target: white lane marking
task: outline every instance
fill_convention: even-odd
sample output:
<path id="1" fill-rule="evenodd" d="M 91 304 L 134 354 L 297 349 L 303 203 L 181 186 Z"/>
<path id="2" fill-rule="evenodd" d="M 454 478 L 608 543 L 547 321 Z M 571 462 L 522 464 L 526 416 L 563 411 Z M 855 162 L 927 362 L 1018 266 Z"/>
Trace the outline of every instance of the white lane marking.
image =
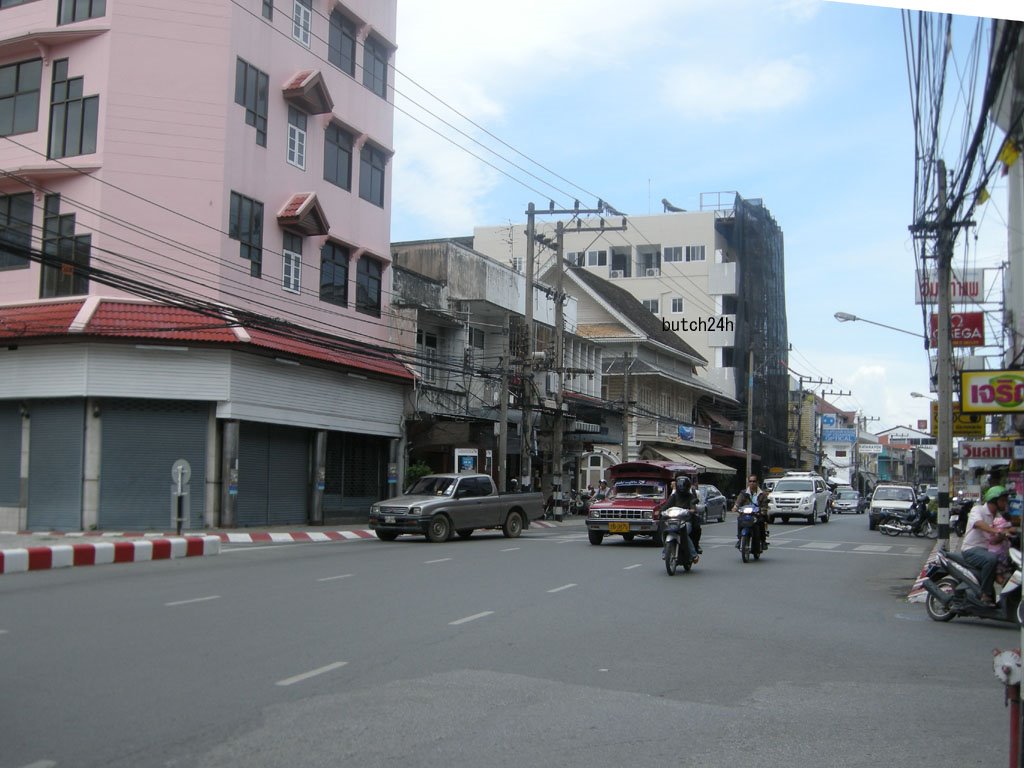
<path id="1" fill-rule="evenodd" d="M 289 686 L 295 683 L 300 682 L 319 675 L 329 672 L 347 665 L 347 662 L 337 662 L 288 678 L 276 682 L 276 686 Z"/>
<path id="2" fill-rule="evenodd" d="M 449 556 L 448 558 L 443 558 L 427 561 L 423 564 L 435 564 L 445 562 L 452 560 Z"/>
<path id="3" fill-rule="evenodd" d="M 449 622 L 450 627 L 470 622 L 493 614 L 493 611 L 486 611 Z"/>
<path id="4" fill-rule="evenodd" d="M 633 565 L 627 566 L 622 569 L 624 570 L 629 570 L 642 567 L 642 564 L 635 564 Z"/>
<path id="5" fill-rule="evenodd" d="M 0 630 L 0 635 L 6 634 L 10 631 L 6 630 Z"/>
<path id="6" fill-rule="evenodd" d="M 517 551 L 521 548 L 519 547 L 511 547 L 513 548 L 508 548 L 500 550 L 502 552 L 508 552 Z"/>
<path id="7" fill-rule="evenodd" d="M 164 605 L 168 607 L 197 603 L 219 599 L 220 595 L 213 595 L 204 597 L 165 603 Z"/>
<path id="8" fill-rule="evenodd" d="M 55 761 L 49 760 L 40 760 L 26 765 L 22 768 L 53 768 L 59 764 Z"/>
<path id="9" fill-rule="evenodd" d="M 838 548 L 842 544 L 838 542 L 808 542 L 801 545 L 801 548 L 810 549 L 832 550 Z"/>
<path id="10" fill-rule="evenodd" d="M 578 585 L 574 583 L 570 583 L 547 591 L 549 593 L 555 593 L 572 588 L 578 586 Z"/>
<path id="11" fill-rule="evenodd" d="M 352 574 L 344 574 L 330 577 L 320 578 L 316 581 L 320 582 L 324 582 L 343 579 L 348 578 L 352 576 Z"/>
<path id="12" fill-rule="evenodd" d="M 855 547 L 855 551 L 870 552 L 880 553 L 884 552 L 888 552 L 893 548 L 889 545 L 880 545 L 866 544 Z"/>

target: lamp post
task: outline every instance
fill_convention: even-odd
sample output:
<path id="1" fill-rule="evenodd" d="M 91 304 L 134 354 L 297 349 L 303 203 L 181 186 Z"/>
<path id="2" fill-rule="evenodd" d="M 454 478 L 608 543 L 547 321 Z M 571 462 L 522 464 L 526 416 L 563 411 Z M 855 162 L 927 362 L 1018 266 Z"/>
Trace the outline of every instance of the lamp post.
<path id="1" fill-rule="evenodd" d="M 914 336 L 920 338 L 924 338 L 923 334 L 921 334 L 881 323 L 863 318 L 850 313 L 842 312 L 836 312 L 833 317 L 840 322 L 849 322 L 856 321 L 863 322 Z"/>
<path id="2" fill-rule="evenodd" d="M 938 399 L 929 395 L 923 394 L 918 392 L 910 392 L 910 396 L 914 398 L 921 398 L 928 399 L 934 401 Z"/>

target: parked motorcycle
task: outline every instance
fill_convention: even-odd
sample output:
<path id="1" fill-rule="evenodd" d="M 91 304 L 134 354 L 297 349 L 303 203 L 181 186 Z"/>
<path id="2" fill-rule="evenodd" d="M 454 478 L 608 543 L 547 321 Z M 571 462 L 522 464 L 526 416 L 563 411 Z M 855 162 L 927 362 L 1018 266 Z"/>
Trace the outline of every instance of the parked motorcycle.
<path id="1" fill-rule="evenodd" d="M 762 539 L 758 508 L 753 505 L 746 505 L 740 509 L 738 519 L 740 551 L 743 563 L 748 563 L 752 555 L 754 559 L 758 561 L 765 547 L 765 543 Z"/>
<path id="2" fill-rule="evenodd" d="M 896 536 L 904 533 L 913 535 L 918 537 L 937 538 L 938 530 L 930 512 L 925 504 L 902 512 L 892 513 L 881 521 L 876 528 L 885 535 Z"/>
<path id="3" fill-rule="evenodd" d="M 663 555 L 667 573 L 671 576 L 675 574 L 679 565 L 683 567 L 684 571 L 689 572 L 694 563 L 691 559 L 690 549 L 688 541 L 692 525 L 692 514 L 689 510 L 679 507 L 671 507 L 661 511 L 661 533 L 664 544 Z"/>
<path id="4" fill-rule="evenodd" d="M 928 593 L 926 608 L 928 616 L 937 622 L 947 622 L 957 616 L 984 618 L 1015 623 L 1021 598 L 1021 550 L 1011 547 L 1009 551 L 1010 561 L 1013 567 L 1010 577 L 1003 585 L 996 585 L 996 601 L 994 605 L 983 603 L 979 571 L 967 563 L 961 554 L 940 550 L 935 561 L 927 569 L 923 586 Z"/>

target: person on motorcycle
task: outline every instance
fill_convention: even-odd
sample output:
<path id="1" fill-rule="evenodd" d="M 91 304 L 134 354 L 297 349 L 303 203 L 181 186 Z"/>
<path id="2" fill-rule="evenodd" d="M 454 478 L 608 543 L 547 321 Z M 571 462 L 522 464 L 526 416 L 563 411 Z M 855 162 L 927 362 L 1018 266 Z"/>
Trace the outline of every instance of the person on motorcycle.
<path id="1" fill-rule="evenodd" d="M 692 482 L 689 477 L 681 474 L 676 477 L 674 490 L 663 503 L 656 508 L 658 512 L 671 507 L 680 507 L 691 511 L 695 510 L 697 498 L 692 489 Z M 698 555 L 703 553 L 700 544 L 702 529 L 700 522 L 696 515 L 691 515 L 691 522 L 690 539 L 692 543 L 694 554 Z"/>
<path id="2" fill-rule="evenodd" d="M 757 507 L 758 530 L 763 546 L 768 547 L 767 537 L 768 537 L 766 510 L 768 503 L 767 498 L 768 494 L 759 488 L 757 477 L 752 474 L 748 479 L 747 487 L 737 495 L 732 511 L 738 514 L 743 507 L 752 504 Z M 737 519 L 736 549 L 740 548 L 741 527 L 739 519 Z"/>
<path id="3" fill-rule="evenodd" d="M 994 540 L 1005 536 L 994 524 L 994 516 L 997 511 L 1007 510 L 1010 491 L 1003 486 L 997 485 L 988 489 L 984 495 L 983 501 L 972 508 L 968 517 L 965 534 L 961 546 L 961 552 L 965 560 L 980 571 L 981 601 L 990 605 L 994 603 L 992 595 L 995 572 L 999 557 L 988 549 L 989 543 Z"/>

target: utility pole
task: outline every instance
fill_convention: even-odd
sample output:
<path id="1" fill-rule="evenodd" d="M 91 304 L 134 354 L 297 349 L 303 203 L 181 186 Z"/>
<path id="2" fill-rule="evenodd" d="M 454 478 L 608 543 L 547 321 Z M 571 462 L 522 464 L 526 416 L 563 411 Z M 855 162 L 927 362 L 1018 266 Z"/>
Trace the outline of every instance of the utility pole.
<path id="1" fill-rule="evenodd" d="M 797 454 L 796 459 L 798 467 L 802 468 L 801 462 L 803 437 L 802 432 L 802 416 L 804 408 L 804 383 L 816 385 L 832 385 L 832 379 L 825 380 L 821 379 L 816 379 L 796 374 L 798 379 L 799 404 L 797 432 L 796 438 L 797 446 Z"/>
<path id="2" fill-rule="evenodd" d="M 819 431 L 818 445 L 821 459 L 820 464 L 822 472 L 822 476 L 827 482 L 829 477 L 827 469 L 824 464 L 825 460 L 825 453 L 823 437 L 824 427 L 821 423 Z M 838 397 L 851 395 L 851 391 L 839 391 L 823 390 L 821 397 L 823 399 L 828 396 L 834 396 Z M 854 446 L 856 441 L 855 439 Z"/>
<path id="3" fill-rule="evenodd" d="M 952 458 L 952 378 L 951 351 L 951 298 L 950 291 L 953 244 L 951 215 L 947 208 L 946 165 L 940 159 L 937 171 L 938 175 L 939 215 L 936 255 L 938 271 L 938 356 L 937 365 L 938 387 L 938 448 L 937 452 L 938 496 L 938 537 L 946 550 L 949 546 L 950 488 L 950 477 Z"/>
<path id="4" fill-rule="evenodd" d="M 747 419 L 745 435 L 746 461 L 746 473 L 744 481 L 751 476 L 752 470 L 752 433 L 753 411 L 753 391 L 754 369 L 754 356 L 753 345 L 748 351 Z"/>
<path id="5" fill-rule="evenodd" d="M 553 420 L 552 451 L 552 480 L 556 521 L 562 520 L 565 495 L 563 472 L 564 420 L 564 398 L 563 391 L 565 375 L 570 369 L 566 368 L 564 358 L 564 306 L 566 298 L 564 291 L 564 222 L 558 221 L 556 225 L 556 240 L 554 244 L 556 270 L 555 277 L 555 345 L 553 367 L 557 374 L 556 406 Z M 622 231 L 626 230 L 626 220 L 623 216 L 621 227 L 609 227 L 602 218 L 599 227 L 583 227 L 579 215 L 600 215 L 611 208 L 599 200 L 597 209 L 581 209 L 577 199 L 572 209 L 555 209 L 553 202 L 546 211 L 539 211 L 545 215 L 572 215 L 577 224 L 571 230 L 577 233 Z M 532 239 L 541 241 L 550 247 L 551 241 L 532 232 Z M 535 211 L 532 203 L 529 210 Z"/>
<path id="6" fill-rule="evenodd" d="M 531 412 L 532 390 L 532 366 L 534 350 L 533 309 L 535 241 L 535 206 L 532 202 L 528 205 L 527 216 L 527 228 L 525 290 L 525 320 L 527 335 L 527 341 L 523 361 L 521 381 L 522 395 L 521 410 L 520 489 L 525 490 L 542 490 L 531 488 L 532 480 L 532 416 Z"/>
<path id="7" fill-rule="evenodd" d="M 505 312 L 502 332 L 503 338 L 503 346 L 501 364 L 500 404 L 500 416 L 497 452 L 498 474 L 498 490 L 503 493 L 507 491 L 507 466 L 508 410 L 509 386 L 510 343 L 509 312 Z"/>
<path id="8" fill-rule="evenodd" d="M 625 352 L 623 362 L 623 421 L 622 454 L 621 461 L 624 462 L 628 461 L 629 436 L 629 380 L 630 356 L 629 352 Z"/>

